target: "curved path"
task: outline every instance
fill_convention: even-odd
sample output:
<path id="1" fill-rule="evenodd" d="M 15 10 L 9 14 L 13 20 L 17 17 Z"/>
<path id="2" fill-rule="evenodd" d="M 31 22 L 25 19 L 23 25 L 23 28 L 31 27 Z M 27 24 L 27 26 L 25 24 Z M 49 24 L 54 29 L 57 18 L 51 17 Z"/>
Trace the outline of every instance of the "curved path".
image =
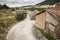
<path id="1" fill-rule="evenodd" d="M 11 29 L 8 33 L 6 39 L 9 40 L 37 40 L 34 36 L 32 31 L 32 27 L 34 27 L 35 21 L 34 20 L 30 20 L 29 14 L 31 13 L 28 14 L 26 19 L 20 22 L 11 28 Z M 41 35 L 41 34 L 40 33 L 40 35 Z M 40 39 L 39 38 L 39 40 L 40 40 Z M 43 40 L 43 39 L 42 38 L 42 40 Z M 44 40 L 45 40 L 45 39 L 44 38 Z"/>

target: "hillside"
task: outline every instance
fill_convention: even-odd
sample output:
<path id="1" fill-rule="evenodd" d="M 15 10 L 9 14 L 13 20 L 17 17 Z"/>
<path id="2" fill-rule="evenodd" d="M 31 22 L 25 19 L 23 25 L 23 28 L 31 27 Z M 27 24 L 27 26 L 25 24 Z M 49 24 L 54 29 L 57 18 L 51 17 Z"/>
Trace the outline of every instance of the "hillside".
<path id="1" fill-rule="evenodd" d="M 52 5 L 56 3 L 60 2 L 60 0 L 47 0 L 43 2 L 36 5 Z"/>
<path id="2" fill-rule="evenodd" d="M 8 9 L 10 8 L 5 5 L 0 5 L 0 9 Z"/>

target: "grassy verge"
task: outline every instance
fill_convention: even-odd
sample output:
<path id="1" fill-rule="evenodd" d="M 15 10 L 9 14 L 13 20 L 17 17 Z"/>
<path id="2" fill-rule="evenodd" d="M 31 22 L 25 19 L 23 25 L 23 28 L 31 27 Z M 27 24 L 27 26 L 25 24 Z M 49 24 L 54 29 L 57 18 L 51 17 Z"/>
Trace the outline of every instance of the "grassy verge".
<path id="1" fill-rule="evenodd" d="M 35 27 L 38 31 L 39 29 L 43 35 L 49 40 L 54 40 L 54 39 L 49 32 L 46 32 L 42 29 Z"/>

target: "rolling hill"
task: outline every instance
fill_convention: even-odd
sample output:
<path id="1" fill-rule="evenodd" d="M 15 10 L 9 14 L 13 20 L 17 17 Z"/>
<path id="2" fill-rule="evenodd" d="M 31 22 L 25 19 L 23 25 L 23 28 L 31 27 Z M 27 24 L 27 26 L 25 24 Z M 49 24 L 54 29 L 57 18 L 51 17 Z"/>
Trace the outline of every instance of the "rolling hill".
<path id="1" fill-rule="evenodd" d="M 38 5 L 52 5 L 56 3 L 60 2 L 60 0 L 47 0 L 41 3 L 36 4 Z"/>

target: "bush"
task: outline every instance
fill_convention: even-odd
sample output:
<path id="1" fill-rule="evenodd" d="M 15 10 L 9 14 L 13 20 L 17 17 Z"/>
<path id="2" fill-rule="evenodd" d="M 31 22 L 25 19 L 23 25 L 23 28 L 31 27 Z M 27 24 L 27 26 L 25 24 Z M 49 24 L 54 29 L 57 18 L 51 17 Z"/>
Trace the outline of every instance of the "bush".
<path id="1" fill-rule="evenodd" d="M 4 18 L 0 18 L 0 33 L 5 33 L 6 29 L 7 29 L 11 26 L 16 23 L 16 19 L 15 18 L 11 18 L 5 17 Z"/>
<path id="2" fill-rule="evenodd" d="M 26 17 L 26 13 L 17 13 L 16 15 L 16 19 L 19 21 L 24 20 Z"/>

